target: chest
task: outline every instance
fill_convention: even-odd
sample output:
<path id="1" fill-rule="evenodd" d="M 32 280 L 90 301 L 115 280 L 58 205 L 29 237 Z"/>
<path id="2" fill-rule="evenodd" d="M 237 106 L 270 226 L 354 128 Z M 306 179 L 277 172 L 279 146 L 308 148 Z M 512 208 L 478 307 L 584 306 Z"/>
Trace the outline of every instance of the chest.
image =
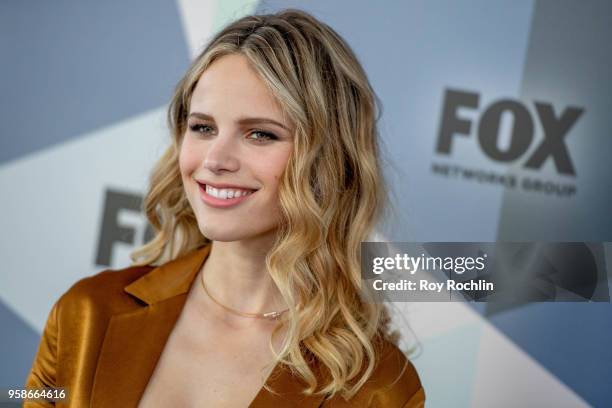
<path id="1" fill-rule="evenodd" d="M 262 388 L 272 370 L 273 355 L 268 346 L 269 337 L 260 334 L 246 333 L 242 335 L 206 331 L 197 334 L 178 323 L 167 342 L 161 356 L 140 401 L 139 408 L 149 408 L 175 406 L 194 407 L 208 406 L 231 407 L 247 407 L 255 398 Z"/>

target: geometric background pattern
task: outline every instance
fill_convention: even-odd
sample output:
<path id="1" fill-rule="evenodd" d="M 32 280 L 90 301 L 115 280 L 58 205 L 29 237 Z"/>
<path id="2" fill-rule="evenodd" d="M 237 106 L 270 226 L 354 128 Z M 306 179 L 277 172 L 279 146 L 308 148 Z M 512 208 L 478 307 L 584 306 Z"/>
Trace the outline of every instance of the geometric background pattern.
<path id="1" fill-rule="evenodd" d="M 437 1 L 295 1 L 191 0 L 82 3 L 69 1 L 0 2 L 0 81 L 4 104 L 0 114 L 0 206 L 0 304 L 1 346 L 0 389 L 23 386 L 52 303 L 77 280 L 109 268 L 127 267 L 131 250 L 142 243 L 147 222 L 140 212 L 122 204 L 142 198 L 151 166 L 170 142 L 165 122 L 165 110 L 175 84 L 205 41 L 227 22 L 251 12 L 271 12 L 290 7 L 302 8 L 329 24 L 347 40 L 363 64 L 384 108 L 379 127 L 385 152 L 386 172 L 399 210 L 381 233 L 390 241 L 612 241 L 611 131 L 612 67 L 612 3 L 602 0 L 588 2 L 521 0 L 506 3 Z M 404 348 L 419 344 L 413 359 L 425 387 L 429 407 L 607 407 L 612 396 L 612 306 L 608 303 L 535 303 L 487 316 L 483 308 L 464 303 L 414 303 L 394 303 L 395 322 L 402 331 Z M 533 143 L 520 159 L 502 163 L 489 159 L 478 144 L 477 132 L 487 107 L 500 100 L 513 100 L 525 108 L 534 122 Z M 570 105 L 585 110 L 563 139 L 577 173 L 573 176 L 559 175 L 551 159 L 536 170 L 524 168 L 525 161 L 547 137 L 534 103 L 550 103 L 557 118 Z M 430 170 L 433 162 L 575 186 L 577 192 L 569 197 L 441 176 Z M 445 95 L 450 88 L 479 94 L 478 108 L 460 110 L 457 115 L 473 124 L 467 135 L 453 135 L 453 153 L 447 157 L 435 153 Z M 134 232 L 124 240 L 106 241 L 103 222 L 112 222 Z M 501 118 L 499 130 L 499 145 L 512 143 L 512 120 Z M 119 208 L 108 221 L 109 208 Z M 100 249 L 111 245 L 109 257 Z M 609 245 L 605 262 L 612 263 Z"/>

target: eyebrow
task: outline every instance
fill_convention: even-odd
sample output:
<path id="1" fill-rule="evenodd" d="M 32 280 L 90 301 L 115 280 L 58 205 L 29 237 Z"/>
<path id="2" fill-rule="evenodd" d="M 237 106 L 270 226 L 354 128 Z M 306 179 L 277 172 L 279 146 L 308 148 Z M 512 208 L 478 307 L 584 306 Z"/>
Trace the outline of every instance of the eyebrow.
<path id="1" fill-rule="evenodd" d="M 275 125 L 289 132 L 291 130 L 287 126 L 279 122 L 269 118 L 257 117 L 245 117 L 240 119 L 236 122 L 242 125 L 247 125 L 262 124 L 262 123 Z M 214 121 L 214 118 L 210 115 L 204 113 L 198 112 L 191 112 L 188 117 L 195 117 L 204 120 Z"/>

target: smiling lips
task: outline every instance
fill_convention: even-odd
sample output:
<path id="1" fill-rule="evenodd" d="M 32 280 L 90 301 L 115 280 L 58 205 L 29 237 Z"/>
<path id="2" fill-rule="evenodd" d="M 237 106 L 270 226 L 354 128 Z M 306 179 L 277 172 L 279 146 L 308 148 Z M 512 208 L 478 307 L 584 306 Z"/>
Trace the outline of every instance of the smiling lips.
<path id="1" fill-rule="evenodd" d="M 234 187 L 228 188 L 217 188 L 210 185 L 198 182 L 201 198 L 205 204 L 217 208 L 225 208 L 234 206 L 244 201 L 257 191 L 257 190 L 239 188 Z"/>

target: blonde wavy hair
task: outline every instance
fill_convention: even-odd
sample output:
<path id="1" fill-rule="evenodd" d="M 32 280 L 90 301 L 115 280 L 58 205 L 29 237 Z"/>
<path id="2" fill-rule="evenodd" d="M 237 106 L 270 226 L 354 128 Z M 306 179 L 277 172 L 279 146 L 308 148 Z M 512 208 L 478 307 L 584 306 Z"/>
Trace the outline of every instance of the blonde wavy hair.
<path id="1" fill-rule="evenodd" d="M 154 168 L 143 209 L 156 234 L 152 240 L 131 254 L 136 265 L 165 263 L 210 242 L 200 231 L 194 214 L 185 195 L 178 164 L 179 149 L 185 131 L 192 93 L 201 74 L 216 60 L 225 55 L 238 54 L 245 56 L 277 99 L 284 112 L 295 125 L 294 148 L 279 185 L 279 196 L 282 218 L 275 243 L 265 260 L 268 270 L 289 308 L 287 321 L 278 322 L 274 335 L 287 323 L 287 335 L 277 359 L 307 383 L 305 394 L 339 395 L 348 400 L 356 393 L 371 375 L 379 358 L 384 338 L 397 345 L 398 332 L 390 333 L 388 311 L 383 303 L 366 301 L 361 290 L 360 243 L 368 239 L 387 210 L 388 193 L 380 165 L 380 149 L 376 125 L 380 108 L 375 94 L 358 60 L 348 45 L 333 29 L 303 11 L 287 10 L 276 14 L 246 16 L 230 24 L 215 36 L 192 64 L 178 85 L 168 110 L 168 119 L 173 141 Z M 316 361 L 327 381 L 317 390 L 317 378 L 309 364 Z"/>

